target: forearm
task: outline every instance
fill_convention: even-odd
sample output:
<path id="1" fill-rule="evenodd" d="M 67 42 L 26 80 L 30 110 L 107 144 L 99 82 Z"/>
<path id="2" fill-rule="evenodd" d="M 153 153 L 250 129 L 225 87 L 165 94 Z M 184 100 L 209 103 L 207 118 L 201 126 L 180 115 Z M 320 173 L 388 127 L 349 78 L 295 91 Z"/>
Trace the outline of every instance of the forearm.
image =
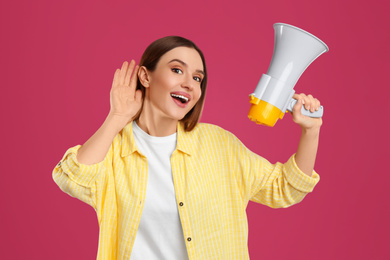
<path id="1" fill-rule="evenodd" d="M 126 124 L 123 118 L 109 114 L 104 122 L 100 128 L 96 131 L 94 135 L 85 142 L 79 149 L 77 154 L 77 158 L 78 162 L 82 164 L 89 165 L 101 162 L 105 157 L 115 137 L 122 129 Z"/>
<path id="2" fill-rule="evenodd" d="M 295 158 L 296 163 L 300 170 L 304 172 L 306 175 L 311 176 L 314 169 L 315 162 L 318 148 L 319 138 L 319 134 L 320 130 L 318 126 L 318 128 L 306 129 L 302 129 L 302 132 Z"/>

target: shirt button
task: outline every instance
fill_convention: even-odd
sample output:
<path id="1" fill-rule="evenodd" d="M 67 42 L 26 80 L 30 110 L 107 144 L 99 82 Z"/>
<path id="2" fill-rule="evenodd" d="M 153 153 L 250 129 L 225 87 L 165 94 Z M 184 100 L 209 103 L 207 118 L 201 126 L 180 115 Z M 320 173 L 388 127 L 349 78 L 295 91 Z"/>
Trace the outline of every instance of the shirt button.
<path id="1" fill-rule="evenodd" d="M 188 241 L 190 242 L 192 240 L 191 237 L 188 237 L 187 240 Z"/>
<path id="2" fill-rule="evenodd" d="M 180 202 L 179 205 L 182 206 L 185 204 L 182 202 Z"/>

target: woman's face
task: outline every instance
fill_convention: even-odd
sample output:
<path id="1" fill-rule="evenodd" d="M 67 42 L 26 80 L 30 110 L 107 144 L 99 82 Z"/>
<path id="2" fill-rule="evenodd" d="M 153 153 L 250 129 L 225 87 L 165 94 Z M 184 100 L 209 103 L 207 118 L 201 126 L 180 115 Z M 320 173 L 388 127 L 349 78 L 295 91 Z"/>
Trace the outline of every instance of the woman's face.
<path id="1" fill-rule="evenodd" d="M 160 116 L 176 120 L 181 120 L 195 105 L 201 96 L 201 82 L 204 76 L 202 59 L 195 49 L 186 47 L 177 47 L 164 54 L 156 65 L 156 69 L 152 72 L 148 72 L 148 87 L 146 87 L 145 96 L 152 108 L 154 115 L 158 114 Z"/>

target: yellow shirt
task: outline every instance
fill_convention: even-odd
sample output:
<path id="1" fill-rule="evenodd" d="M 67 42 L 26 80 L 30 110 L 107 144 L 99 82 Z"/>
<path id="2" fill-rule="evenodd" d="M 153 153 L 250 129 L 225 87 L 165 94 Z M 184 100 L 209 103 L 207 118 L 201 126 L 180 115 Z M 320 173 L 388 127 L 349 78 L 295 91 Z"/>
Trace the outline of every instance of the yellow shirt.
<path id="1" fill-rule="evenodd" d="M 189 259 L 221 259 L 226 260 L 249 259 L 248 248 L 248 227 L 246 209 L 249 200 L 275 208 L 288 207 L 301 201 L 307 193 L 311 192 L 319 180 L 319 175 L 314 170 L 311 177 L 304 174 L 297 166 L 293 156 L 284 164 L 280 163 L 272 164 L 249 150 L 231 133 L 217 126 L 209 124 L 199 124 L 190 132 L 185 132 L 182 126 L 179 122 L 177 133 L 177 146 L 171 157 L 171 165 L 178 208 Z M 53 171 L 53 179 L 62 190 L 71 196 L 75 197 L 92 206 L 96 211 L 100 229 L 97 259 L 130 259 L 131 252 L 140 220 L 145 198 L 147 179 L 147 158 L 137 150 L 132 130 L 132 123 L 128 123 L 115 137 L 104 160 L 96 164 L 90 165 L 79 164 L 76 157 L 80 145 L 68 149 L 62 159 Z"/>

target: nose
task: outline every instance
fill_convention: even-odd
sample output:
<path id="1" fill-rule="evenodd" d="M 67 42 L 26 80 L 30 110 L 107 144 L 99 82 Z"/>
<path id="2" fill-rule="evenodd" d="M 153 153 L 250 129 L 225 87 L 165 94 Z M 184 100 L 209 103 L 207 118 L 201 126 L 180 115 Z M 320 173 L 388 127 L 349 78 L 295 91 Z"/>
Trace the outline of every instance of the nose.
<path id="1" fill-rule="evenodd" d="M 187 75 L 186 78 L 185 76 L 181 85 L 184 88 L 188 88 L 186 89 L 192 90 L 194 87 L 194 80 L 191 75 Z"/>

